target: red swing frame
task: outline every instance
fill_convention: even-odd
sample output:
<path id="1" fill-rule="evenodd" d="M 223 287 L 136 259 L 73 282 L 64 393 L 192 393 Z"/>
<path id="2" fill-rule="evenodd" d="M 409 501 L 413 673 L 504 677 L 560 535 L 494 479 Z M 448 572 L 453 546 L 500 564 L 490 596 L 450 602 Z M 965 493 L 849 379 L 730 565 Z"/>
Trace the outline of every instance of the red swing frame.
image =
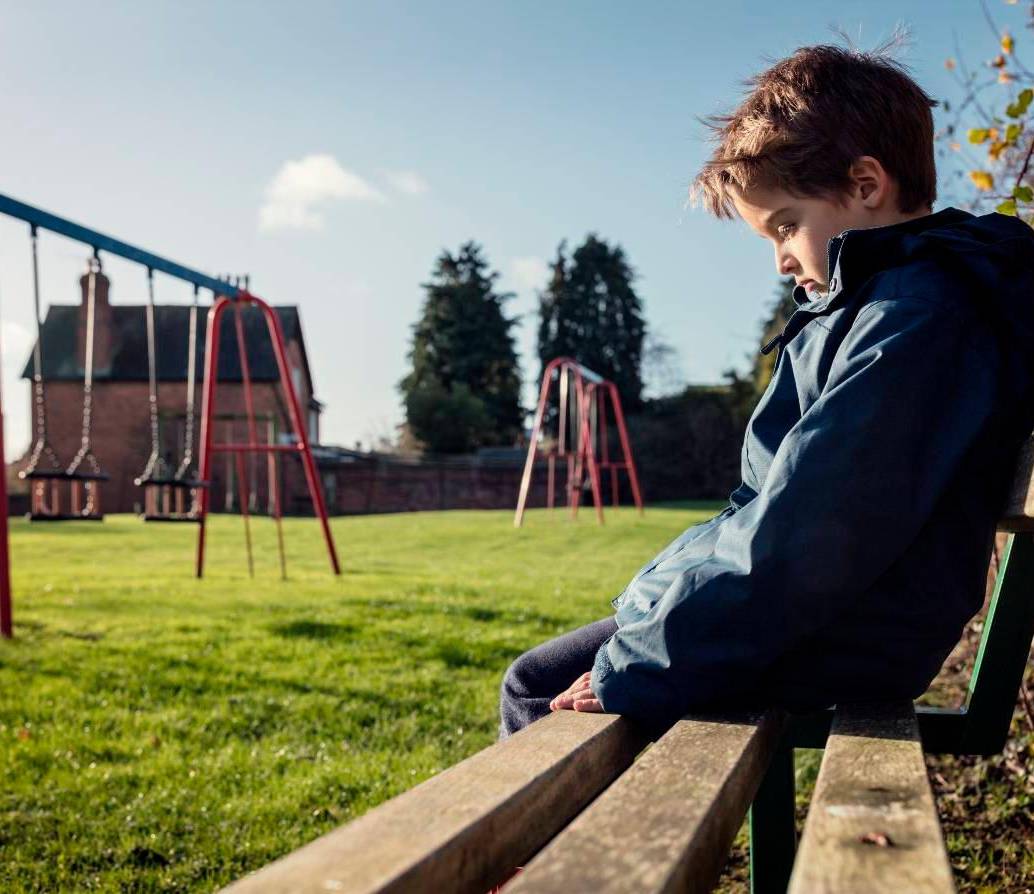
<path id="1" fill-rule="evenodd" d="M 558 357 L 548 363 L 544 370 L 514 518 L 514 526 L 519 528 L 522 524 L 536 459 L 543 454 L 547 461 L 547 508 L 554 509 L 556 463 L 558 459 L 566 460 L 567 468 L 566 488 L 568 506 L 572 519 L 577 517 L 584 472 L 588 471 L 597 522 L 604 524 L 601 471 L 610 471 L 613 505 L 618 506 L 618 469 L 624 469 L 628 475 L 635 505 L 641 515 L 643 506 L 638 477 L 617 386 L 570 357 Z M 554 380 L 558 383 L 559 427 L 556 447 L 543 452 L 538 445 L 542 433 L 545 412 Z M 572 376 L 579 423 L 579 444 L 567 445 L 566 421 L 569 413 L 567 384 Z M 621 460 L 610 460 L 605 411 L 609 399 L 623 455 Z M 590 430 L 590 410 L 594 406 L 598 410 L 596 432 Z"/>
<path id="2" fill-rule="evenodd" d="M 243 470 L 245 454 L 265 453 L 273 464 L 277 453 L 296 454 L 300 456 L 314 510 L 318 516 L 333 572 L 340 575 L 340 567 L 305 422 L 292 381 L 280 321 L 273 308 L 262 299 L 245 289 L 239 289 L 232 297 L 218 296 L 207 314 L 206 344 L 200 437 L 199 479 L 210 482 L 213 458 L 218 453 L 232 453 L 237 461 L 238 477 L 241 487 L 241 509 L 249 545 L 249 570 L 251 565 L 246 480 Z M 255 305 L 264 317 L 278 367 L 279 382 L 285 396 L 296 441 L 291 444 L 263 444 L 258 441 L 255 421 L 251 377 L 240 324 L 239 309 L 246 305 Z M 221 318 L 230 306 L 237 310 L 237 331 L 249 435 L 246 442 L 213 442 Z M 206 540 L 206 522 L 210 500 L 210 487 L 201 489 L 195 576 L 203 577 Z M 274 517 L 277 522 L 279 538 L 280 488 L 276 486 Z"/>

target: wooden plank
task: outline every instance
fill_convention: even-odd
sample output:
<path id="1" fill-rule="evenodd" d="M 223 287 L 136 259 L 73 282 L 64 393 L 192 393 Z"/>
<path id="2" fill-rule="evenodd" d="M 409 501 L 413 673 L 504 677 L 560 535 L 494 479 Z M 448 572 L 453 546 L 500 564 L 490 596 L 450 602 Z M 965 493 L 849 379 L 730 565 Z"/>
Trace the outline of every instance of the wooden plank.
<path id="1" fill-rule="evenodd" d="M 366 894 L 373 892 L 485 892 L 536 852 L 633 760 L 646 739 L 622 716 L 562 711 L 549 716 L 513 736 L 486 749 L 223 890 L 230 894 L 293 894 L 339 892 Z"/>
<path id="2" fill-rule="evenodd" d="M 771 713 L 707 719 L 689 717 L 676 724 L 542 852 L 506 888 L 506 894 L 604 892 L 701 892 L 710 890 L 719 875 L 733 839 L 742 822 L 778 742 L 784 722 L 783 714 Z"/>
<path id="3" fill-rule="evenodd" d="M 1013 532 L 1027 532 L 1034 531 L 1034 434 L 1024 444 L 1017 459 L 1014 475 L 1004 513 L 998 525 L 998 530 Z"/>
<path id="4" fill-rule="evenodd" d="M 908 701 L 847 707 L 838 709 L 824 755 L 791 880 L 790 894 L 827 894 L 848 892 L 938 894 L 955 890 L 941 829 L 927 775 L 913 705 Z"/>

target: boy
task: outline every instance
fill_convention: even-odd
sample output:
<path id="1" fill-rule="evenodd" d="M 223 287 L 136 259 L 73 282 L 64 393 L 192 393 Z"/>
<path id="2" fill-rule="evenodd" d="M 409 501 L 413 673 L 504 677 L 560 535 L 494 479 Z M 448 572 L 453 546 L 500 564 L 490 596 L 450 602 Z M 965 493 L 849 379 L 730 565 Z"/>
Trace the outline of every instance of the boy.
<path id="1" fill-rule="evenodd" d="M 883 56 L 818 45 L 801 49 L 750 81 L 751 93 L 734 113 L 711 121 L 719 146 L 694 183 L 694 193 L 716 217 L 739 217 L 774 248 L 777 273 L 796 277 L 795 311 L 781 335 L 762 350 L 780 349 L 772 381 L 748 423 L 741 455 L 742 481 L 719 516 L 686 531 L 639 571 L 613 604 L 617 614 L 537 647 L 513 662 L 502 683 L 502 736 L 508 735 L 553 710 L 607 711 L 665 725 L 690 710 L 775 703 L 802 711 L 860 698 L 916 697 L 922 693 L 980 605 L 993 536 L 1019 446 L 1034 426 L 1034 232 L 1020 220 L 997 214 L 978 217 L 953 208 L 931 213 L 936 187 L 931 100 L 901 67 Z"/>

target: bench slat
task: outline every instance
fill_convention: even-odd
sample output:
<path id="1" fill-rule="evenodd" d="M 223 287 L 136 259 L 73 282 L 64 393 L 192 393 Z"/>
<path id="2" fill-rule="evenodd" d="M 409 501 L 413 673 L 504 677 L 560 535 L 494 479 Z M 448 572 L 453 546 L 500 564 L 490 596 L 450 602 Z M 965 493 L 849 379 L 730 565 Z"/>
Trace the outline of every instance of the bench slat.
<path id="1" fill-rule="evenodd" d="M 304 892 L 366 894 L 373 892 L 484 892 L 537 851 L 628 765 L 646 741 L 625 719 L 615 715 L 585 714 L 566 711 L 552 714 L 515 735 L 484 750 L 223 890 L 230 894 L 300 894 Z"/>
<path id="2" fill-rule="evenodd" d="M 951 869 L 927 775 L 913 703 L 904 701 L 874 705 L 845 706 L 836 712 L 801 841 L 790 886 L 790 894 L 818 894 L 822 892 L 845 892 L 938 894 L 955 891 Z"/>
<path id="3" fill-rule="evenodd" d="M 785 718 L 778 712 L 707 719 L 687 718 L 676 724 L 542 852 L 506 889 L 506 894 L 598 892 L 691 892 L 710 890 L 719 875 L 731 845 L 777 745 Z"/>
<path id="4" fill-rule="evenodd" d="M 1010 532 L 1034 532 L 1034 435 L 1024 443 L 1017 459 L 1013 482 L 1010 489 L 1006 508 L 998 525 L 998 530 Z"/>

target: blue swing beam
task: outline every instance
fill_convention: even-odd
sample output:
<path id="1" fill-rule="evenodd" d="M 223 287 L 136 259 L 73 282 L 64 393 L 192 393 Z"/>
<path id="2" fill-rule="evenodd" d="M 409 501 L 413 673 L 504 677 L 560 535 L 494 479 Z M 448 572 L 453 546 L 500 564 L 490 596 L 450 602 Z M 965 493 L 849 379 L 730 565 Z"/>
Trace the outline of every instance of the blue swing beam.
<path id="1" fill-rule="evenodd" d="M 225 279 L 216 278 L 192 269 L 104 234 L 0 193 L 0 213 L 26 222 L 35 228 L 44 229 L 86 244 L 92 247 L 95 253 L 102 251 L 136 262 L 151 270 L 159 271 L 209 290 L 215 295 L 235 300 L 242 291 L 239 286 Z"/>

